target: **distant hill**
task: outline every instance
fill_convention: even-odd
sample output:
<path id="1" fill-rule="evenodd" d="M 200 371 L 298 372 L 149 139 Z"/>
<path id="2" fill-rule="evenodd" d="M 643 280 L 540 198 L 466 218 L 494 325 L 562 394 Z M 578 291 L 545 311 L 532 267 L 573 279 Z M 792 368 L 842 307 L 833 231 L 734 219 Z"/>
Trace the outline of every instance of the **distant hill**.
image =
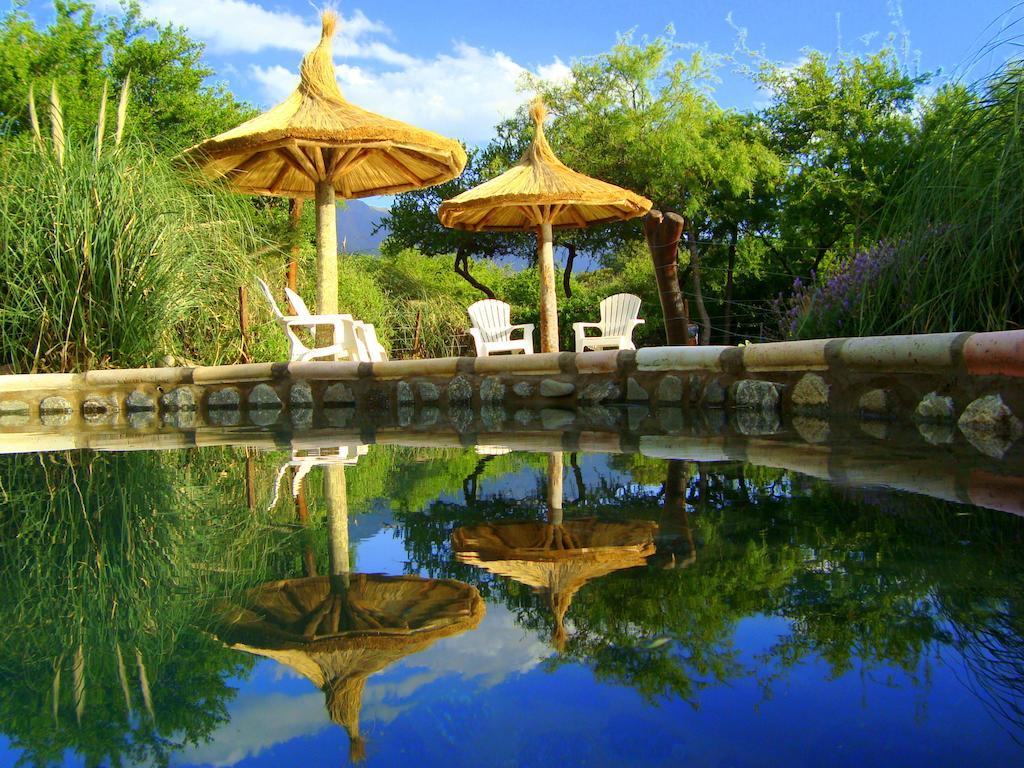
<path id="1" fill-rule="evenodd" d="M 378 253 L 381 243 L 388 234 L 385 229 L 373 235 L 373 230 L 381 218 L 388 213 L 387 209 L 370 206 L 359 200 L 349 200 L 343 206 L 339 205 L 337 216 L 337 234 L 339 251 L 344 241 L 346 251 L 350 253 Z"/>

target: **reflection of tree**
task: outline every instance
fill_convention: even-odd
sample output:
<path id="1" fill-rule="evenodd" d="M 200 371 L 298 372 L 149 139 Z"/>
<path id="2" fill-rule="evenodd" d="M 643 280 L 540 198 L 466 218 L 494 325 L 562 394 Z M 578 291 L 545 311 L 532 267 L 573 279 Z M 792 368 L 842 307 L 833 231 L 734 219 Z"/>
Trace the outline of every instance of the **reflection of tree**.
<path id="1" fill-rule="evenodd" d="M 233 694 L 225 679 L 244 670 L 238 659 L 189 629 L 198 621 L 206 597 L 220 590 L 219 569 L 246 562 L 243 572 L 257 572 L 273 551 L 247 511 L 239 473 L 230 488 L 222 484 L 215 467 L 194 465 L 190 454 L 66 454 L 0 457 L 0 480 L 4 489 L 0 560 L 0 721 L 13 746 L 24 751 L 22 762 L 40 766 L 61 761 L 66 750 L 78 752 L 88 766 L 146 762 L 166 764 L 175 748 L 205 739 L 226 716 L 225 704 Z"/>
<path id="2" fill-rule="evenodd" d="M 599 678 L 627 683 L 648 696 L 679 695 L 696 703 L 700 689 L 741 676 L 756 676 L 769 696 L 775 679 L 812 656 L 823 658 L 837 676 L 856 666 L 865 670 L 897 666 L 916 684 L 927 685 L 927 667 L 935 653 L 955 651 L 965 663 L 968 677 L 964 682 L 1009 729 L 1021 732 L 1024 695 L 1024 627 L 1021 615 L 1022 529 L 1019 520 L 983 509 L 966 509 L 944 502 L 879 491 L 852 493 L 775 470 L 739 465 L 660 463 L 663 482 L 655 485 L 651 461 L 639 461 L 633 483 L 596 482 L 566 509 L 574 517 L 584 513 L 606 520 L 646 519 L 659 522 L 658 554 L 646 568 L 610 574 L 578 589 L 570 615 L 573 629 L 561 657 L 548 661 L 551 667 L 570 662 L 588 665 Z M 438 500 L 400 520 L 411 568 L 475 583 L 486 596 L 506 602 L 523 626 L 549 637 L 555 624 L 548 606 L 523 585 L 466 567 L 452 553 L 448 539 L 457 528 L 543 517 L 545 481 L 538 477 L 536 497 L 524 499 L 483 498 L 470 507 Z M 742 663 L 731 643 L 740 620 L 757 614 L 786 618 L 788 629 L 762 657 Z M 615 457 L 618 471 L 630 471 L 629 457 Z"/>

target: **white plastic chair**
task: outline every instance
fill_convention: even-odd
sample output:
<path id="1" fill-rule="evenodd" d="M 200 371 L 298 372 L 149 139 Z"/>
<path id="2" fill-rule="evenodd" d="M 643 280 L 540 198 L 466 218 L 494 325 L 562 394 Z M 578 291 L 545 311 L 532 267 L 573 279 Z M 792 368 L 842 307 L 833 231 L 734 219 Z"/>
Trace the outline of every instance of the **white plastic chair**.
<path id="1" fill-rule="evenodd" d="M 352 340 L 351 317 L 344 315 L 313 315 L 307 311 L 301 316 L 286 316 L 280 310 L 269 287 L 262 279 L 256 278 L 278 322 L 282 327 L 289 341 L 291 362 L 302 362 L 323 357 L 348 359 L 353 356 L 354 344 Z M 298 329 L 308 330 L 315 337 L 316 327 L 325 325 L 332 327 L 333 344 L 326 347 L 309 347 L 297 333 Z"/>
<path id="2" fill-rule="evenodd" d="M 468 330 L 475 343 L 477 356 L 482 357 L 501 352 L 533 354 L 534 350 L 533 341 L 534 324 L 510 325 L 510 304 L 494 299 L 485 299 L 477 302 L 468 307 L 467 311 L 474 325 Z M 512 333 L 518 330 L 523 330 L 523 339 L 512 339 Z"/>
<path id="3" fill-rule="evenodd" d="M 355 465 L 360 457 L 368 453 L 368 445 L 319 446 L 314 444 L 304 448 L 300 441 L 294 441 L 290 459 L 279 468 L 273 485 L 273 494 L 267 510 L 272 510 L 278 502 L 281 483 L 288 469 L 295 468 L 296 472 L 293 478 L 291 490 L 293 497 L 298 497 L 304 479 L 314 467 L 334 464 Z"/>
<path id="4" fill-rule="evenodd" d="M 339 315 L 346 320 L 346 341 L 349 345 L 352 358 L 362 362 L 382 362 L 388 359 L 386 351 L 379 342 L 373 325 L 365 322 L 353 319 L 352 315 Z M 301 297 L 294 291 L 286 287 L 285 292 L 297 317 L 307 317 L 312 315 Z"/>
<path id="5" fill-rule="evenodd" d="M 573 324 L 576 340 L 576 352 L 583 352 L 588 347 L 595 350 L 608 348 L 625 349 L 635 349 L 632 337 L 633 329 L 646 321 L 638 318 L 641 299 L 633 294 L 620 293 L 608 297 L 600 302 L 600 323 L 577 322 Z M 599 328 L 599 335 L 587 337 L 586 328 Z"/>

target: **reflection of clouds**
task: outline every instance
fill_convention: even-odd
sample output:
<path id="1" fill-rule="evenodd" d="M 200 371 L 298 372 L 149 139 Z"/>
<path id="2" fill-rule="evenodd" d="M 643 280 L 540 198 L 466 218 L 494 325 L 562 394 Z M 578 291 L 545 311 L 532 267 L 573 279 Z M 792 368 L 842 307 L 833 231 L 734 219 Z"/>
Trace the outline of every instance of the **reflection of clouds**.
<path id="1" fill-rule="evenodd" d="M 214 732 L 209 742 L 183 750 L 171 759 L 174 765 L 209 765 L 218 767 L 231 766 L 249 757 L 253 757 L 268 749 L 296 738 L 315 734 L 331 724 L 325 708 L 324 695 L 318 690 L 297 696 L 273 693 L 265 694 L 248 691 L 243 687 L 238 698 L 229 708 L 230 721 Z"/>
<path id="2" fill-rule="evenodd" d="M 490 688 L 512 676 L 529 672 L 551 653 L 545 642 L 517 626 L 513 614 L 503 605 L 487 605 L 487 613 L 478 628 L 453 637 L 442 639 L 424 651 L 410 656 L 369 679 L 363 696 L 362 721 L 386 724 L 416 706 L 416 696 L 424 688 L 447 676 L 458 676 L 464 685 L 470 681 L 478 688 Z M 176 765 L 208 764 L 220 768 L 233 765 L 273 747 L 301 737 L 313 735 L 332 725 L 326 711 L 324 695 L 309 683 L 309 692 L 298 695 L 262 692 L 243 682 L 237 699 L 229 705 L 230 721 L 213 733 L 210 742 L 180 752 L 172 761 Z M 270 679 L 275 683 L 290 682 L 298 675 L 283 665 L 263 660 L 260 664 L 274 664 Z"/>

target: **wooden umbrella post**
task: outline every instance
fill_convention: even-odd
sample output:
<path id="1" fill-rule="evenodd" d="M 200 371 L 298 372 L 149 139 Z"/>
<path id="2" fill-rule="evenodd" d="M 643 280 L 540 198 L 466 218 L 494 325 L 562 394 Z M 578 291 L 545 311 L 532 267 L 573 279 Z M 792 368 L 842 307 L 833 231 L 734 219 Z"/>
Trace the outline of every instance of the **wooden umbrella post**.
<path id="1" fill-rule="evenodd" d="M 559 339 L 557 313 L 557 299 L 555 287 L 552 224 L 548 221 L 540 225 L 538 236 L 539 242 L 540 305 L 541 352 L 559 352 Z"/>
<path id="2" fill-rule="evenodd" d="M 329 181 L 316 181 L 317 261 L 316 289 L 317 305 L 317 313 L 323 315 L 332 315 L 338 313 L 338 283 L 337 260 L 338 256 L 336 222 L 336 203 L 334 186 Z M 330 329 L 322 325 L 318 331 L 318 344 L 325 346 L 335 343 L 329 336 Z"/>

